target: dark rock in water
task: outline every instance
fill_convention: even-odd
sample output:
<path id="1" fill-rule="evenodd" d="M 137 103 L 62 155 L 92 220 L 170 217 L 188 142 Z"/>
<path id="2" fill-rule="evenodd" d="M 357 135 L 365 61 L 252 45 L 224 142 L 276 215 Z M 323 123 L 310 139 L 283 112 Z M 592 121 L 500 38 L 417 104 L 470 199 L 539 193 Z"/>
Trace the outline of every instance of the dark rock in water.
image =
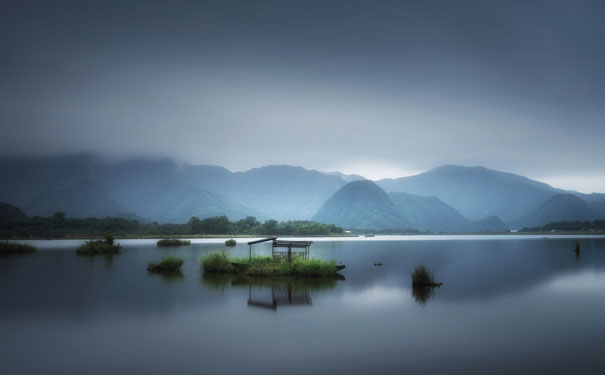
<path id="1" fill-rule="evenodd" d="M 374 266 L 381 266 L 384 264 L 380 263 L 374 263 Z"/>

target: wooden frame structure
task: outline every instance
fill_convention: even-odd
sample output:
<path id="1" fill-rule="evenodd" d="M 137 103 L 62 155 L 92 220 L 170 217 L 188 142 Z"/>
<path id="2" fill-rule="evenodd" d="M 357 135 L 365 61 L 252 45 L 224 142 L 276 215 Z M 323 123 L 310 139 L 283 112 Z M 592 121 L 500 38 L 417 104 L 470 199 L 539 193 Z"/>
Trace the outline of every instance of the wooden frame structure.
<path id="1" fill-rule="evenodd" d="M 248 242 L 249 248 L 249 259 L 251 261 L 252 245 L 265 242 L 272 241 L 272 257 L 275 258 L 287 259 L 290 263 L 293 257 L 300 257 L 304 259 L 309 259 L 310 247 L 313 241 L 296 241 L 278 240 L 276 236 Z M 293 251 L 293 249 L 305 249 L 302 251 Z M 281 249 L 288 249 L 286 250 L 278 250 Z"/>

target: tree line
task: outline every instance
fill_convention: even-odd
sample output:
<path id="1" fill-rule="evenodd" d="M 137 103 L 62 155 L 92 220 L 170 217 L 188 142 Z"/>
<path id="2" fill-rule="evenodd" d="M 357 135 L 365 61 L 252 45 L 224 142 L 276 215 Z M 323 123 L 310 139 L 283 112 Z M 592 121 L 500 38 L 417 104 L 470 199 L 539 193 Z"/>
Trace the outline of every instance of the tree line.
<path id="1" fill-rule="evenodd" d="M 151 222 L 147 223 L 116 217 L 94 218 L 69 218 L 63 213 L 59 212 L 49 217 L 27 217 L 4 219 L 0 219 L 0 238 L 26 238 L 31 237 L 42 238 L 94 237 L 109 234 L 121 237 L 152 236 L 203 235 L 336 235 L 344 233 L 343 229 L 334 225 L 320 223 L 309 221 L 291 221 L 279 222 L 275 220 L 267 220 L 262 223 L 252 216 L 236 221 L 231 221 L 225 216 L 220 216 L 201 219 L 193 216 L 188 222 L 183 224 Z"/>
<path id="2" fill-rule="evenodd" d="M 582 232 L 605 231 L 605 220 L 601 219 L 590 221 L 571 221 L 551 222 L 545 225 L 540 227 L 524 228 L 520 231 L 525 232 L 532 232 L 555 231 Z"/>

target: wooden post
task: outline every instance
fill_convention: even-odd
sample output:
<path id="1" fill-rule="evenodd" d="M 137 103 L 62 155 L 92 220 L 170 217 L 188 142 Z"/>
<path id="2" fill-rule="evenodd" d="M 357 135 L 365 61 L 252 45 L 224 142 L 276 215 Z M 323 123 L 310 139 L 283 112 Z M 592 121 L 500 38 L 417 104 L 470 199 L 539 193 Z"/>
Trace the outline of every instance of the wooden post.
<path id="1" fill-rule="evenodd" d="M 291 244 L 289 244 L 288 249 L 288 263 L 291 263 Z"/>
<path id="2" fill-rule="evenodd" d="M 249 264 L 251 261 L 251 246 L 253 245 L 249 245 Z"/>

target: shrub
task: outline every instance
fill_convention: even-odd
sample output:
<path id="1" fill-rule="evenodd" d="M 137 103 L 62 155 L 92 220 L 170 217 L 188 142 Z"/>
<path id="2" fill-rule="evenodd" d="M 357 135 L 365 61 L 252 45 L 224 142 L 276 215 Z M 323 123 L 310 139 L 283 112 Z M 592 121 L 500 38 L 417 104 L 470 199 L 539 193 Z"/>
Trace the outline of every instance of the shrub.
<path id="1" fill-rule="evenodd" d="M 0 242 L 0 255 L 8 255 L 33 252 L 37 250 L 34 246 L 26 244 L 15 242 Z"/>
<path id="2" fill-rule="evenodd" d="M 192 243 L 188 240 L 172 239 L 162 239 L 158 241 L 157 242 L 157 246 L 161 247 L 174 246 L 180 246 L 189 245 Z"/>
<path id="3" fill-rule="evenodd" d="M 80 255 L 86 255 L 109 254 L 114 254 L 118 253 L 121 249 L 120 244 L 115 244 L 113 236 L 107 235 L 104 240 L 95 240 L 87 241 L 77 249 L 76 253 Z"/>
<path id="4" fill-rule="evenodd" d="M 176 273 L 180 272 L 180 269 L 184 262 L 183 258 L 171 256 L 166 256 L 168 257 L 164 257 L 160 263 L 150 262 L 148 264 L 147 270 L 151 272 L 162 273 Z"/>
<path id="5" fill-rule="evenodd" d="M 233 239 L 228 239 L 230 240 L 225 241 L 225 246 L 231 247 L 236 246 L 237 242 L 237 241 Z"/>
<path id="6" fill-rule="evenodd" d="M 231 263 L 232 263 L 231 259 L 222 251 L 218 251 L 216 252 L 211 252 L 201 259 L 201 264 L 204 271 L 205 272 L 230 273 L 234 273 L 235 270 Z"/>
<path id="7" fill-rule="evenodd" d="M 415 268 L 412 274 L 412 282 L 413 286 L 432 286 L 436 285 L 434 278 L 433 272 L 427 268 L 423 263 Z"/>

